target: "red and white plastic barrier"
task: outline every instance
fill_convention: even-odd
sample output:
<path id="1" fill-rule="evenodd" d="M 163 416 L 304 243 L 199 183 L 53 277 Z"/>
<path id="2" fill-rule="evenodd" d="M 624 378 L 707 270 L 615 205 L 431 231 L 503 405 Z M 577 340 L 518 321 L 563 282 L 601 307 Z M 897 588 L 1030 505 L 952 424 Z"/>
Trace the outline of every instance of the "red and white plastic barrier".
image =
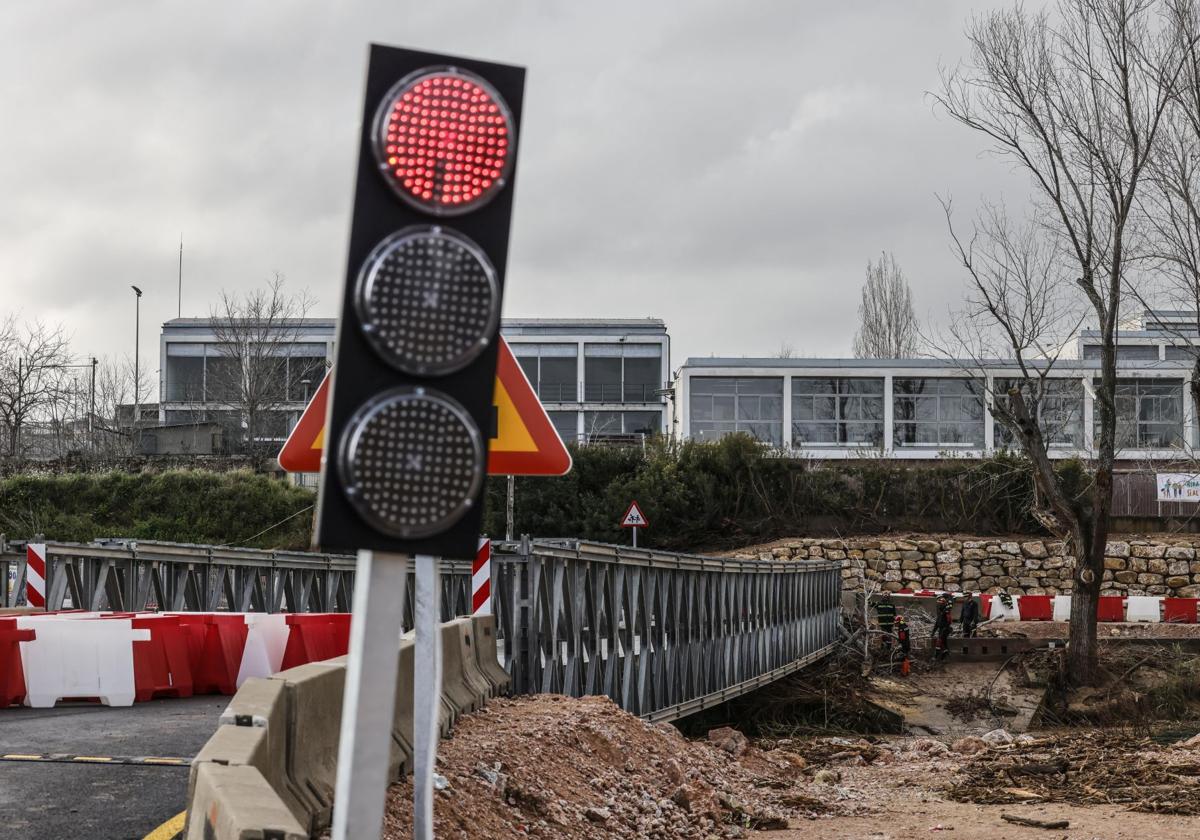
<path id="1" fill-rule="evenodd" d="M 492 615 L 492 606 L 490 585 L 491 581 L 491 540 L 486 538 L 481 538 L 472 569 L 472 615 Z"/>
<path id="2" fill-rule="evenodd" d="M 231 695 L 250 677 L 264 677 L 298 665 L 344 655 L 348 650 L 350 614 L 177 613 L 110 613 L 66 611 L 0 618 L 0 708 L 19 703 L 44 709 L 66 699 L 92 699 L 111 706 L 125 706 L 159 697 L 181 697 L 207 693 Z"/>
<path id="3" fill-rule="evenodd" d="M 44 609 L 46 602 L 46 548 L 45 544 L 28 543 L 26 547 L 27 560 L 26 575 L 26 599 L 29 606 L 38 609 Z"/>
<path id="4" fill-rule="evenodd" d="M 1166 623 L 1200 623 L 1200 598 L 1182 598 L 1151 596 L 1114 596 L 1100 596 L 1097 608 L 1097 617 L 1099 622 Z M 1000 594 L 980 594 L 984 619 L 1004 621 L 1070 621 L 1071 595 L 1013 595 L 1009 597 L 1010 605 L 1006 607 Z M 932 598 L 942 593 L 935 591 L 923 590 L 894 593 L 896 598 Z M 951 592 L 958 599 L 974 593 Z"/>

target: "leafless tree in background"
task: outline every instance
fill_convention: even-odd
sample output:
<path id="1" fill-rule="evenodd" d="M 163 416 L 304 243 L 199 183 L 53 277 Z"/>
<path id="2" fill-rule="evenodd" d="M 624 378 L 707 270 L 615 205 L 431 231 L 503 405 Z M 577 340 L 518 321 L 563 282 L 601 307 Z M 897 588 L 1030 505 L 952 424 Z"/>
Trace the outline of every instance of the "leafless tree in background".
<path id="1" fill-rule="evenodd" d="M 3 434 L 3 449 L 8 458 L 22 458 L 25 454 L 24 430 L 35 421 L 47 417 L 51 406 L 61 398 L 66 378 L 63 367 L 70 362 L 68 341 L 60 325 L 51 326 L 39 321 L 20 323 L 14 315 L 0 322 L 0 430 Z"/>
<path id="2" fill-rule="evenodd" d="M 1064 263 L 1049 276 L 1056 287 L 1068 283 L 1072 294 L 1081 294 L 1100 325 L 1100 380 L 1095 392 L 1097 429 L 1095 474 L 1090 502 L 1085 507 L 1060 504 L 1058 478 L 1035 467 L 1044 441 L 1021 388 L 1008 392 L 1008 403 L 1023 447 L 1035 464 L 1034 473 L 1044 505 L 1043 516 L 1068 542 L 1077 559 L 1073 584 L 1068 672 L 1075 683 L 1093 683 L 1097 672 L 1096 616 L 1111 509 L 1116 426 L 1116 336 L 1124 284 L 1130 282 L 1136 204 L 1169 102 L 1176 91 L 1184 54 L 1163 0 L 1061 0 L 1055 14 L 1030 14 L 1019 6 L 974 17 L 965 30 L 971 46 L 971 61 L 943 74 L 942 91 L 934 97 L 949 116 L 986 137 L 992 150 L 1029 174 L 1038 215 Z"/>
<path id="3" fill-rule="evenodd" d="M 919 348 L 919 325 L 913 307 L 911 291 L 901 269 L 891 254 L 883 252 L 878 262 L 868 262 L 859 310 L 859 329 L 854 338 L 853 351 L 857 358 L 895 359 L 915 356 Z"/>
<path id="4" fill-rule="evenodd" d="M 794 346 L 789 342 L 785 341 L 781 342 L 780 346 L 774 355 L 775 358 L 788 359 L 795 358 L 797 354 Z"/>
<path id="5" fill-rule="evenodd" d="M 217 363 L 208 366 L 209 399 L 229 404 L 233 410 L 233 422 L 225 423 L 227 442 L 237 450 L 252 453 L 263 448 L 262 439 L 269 435 L 281 436 L 283 431 L 272 426 L 287 400 L 287 363 L 292 347 L 300 338 L 303 320 L 314 302 L 308 292 L 292 293 L 285 290 L 285 278 L 277 273 L 264 287 L 242 296 L 223 291 L 218 305 L 212 311 L 213 331 L 219 347 Z"/>
<path id="6" fill-rule="evenodd" d="M 96 381 L 96 417 L 94 423 L 94 451 L 100 456 L 120 456 L 133 454 L 136 439 L 129 428 L 134 402 L 134 390 L 135 366 L 133 360 L 127 357 L 122 359 L 103 359 L 98 366 Z M 141 381 L 139 390 L 140 404 L 145 405 L 150 392 L 148 372 L 142 369 L 138 371 Z"/>
<path id="7" fill-rule="evenodd" d="M 1150 256 L 1155 268 L 1157 297 L 1169 307 L 1189 313 L 1189 319 L 1176 322 L 1165 321 L 1163 325 L 1172 345 L 1191 358 L 1193 369 L 1189 388 L 1196 416 L 1200 416 L 1200 295 L 1200 46 L 1200 17 L 1192 0 L 1175 0 L 1168 5 L 1173 22 L 1179 32 L 1184 59 L 1176 96 L 1170 102 L 1160 130 L 1160 138 L 1149 165 L 1147 184 L 1139 199 L 1148 230 Z M 1137 288 L 1131 291 L 1145 308 L 1151 308 Z"/>

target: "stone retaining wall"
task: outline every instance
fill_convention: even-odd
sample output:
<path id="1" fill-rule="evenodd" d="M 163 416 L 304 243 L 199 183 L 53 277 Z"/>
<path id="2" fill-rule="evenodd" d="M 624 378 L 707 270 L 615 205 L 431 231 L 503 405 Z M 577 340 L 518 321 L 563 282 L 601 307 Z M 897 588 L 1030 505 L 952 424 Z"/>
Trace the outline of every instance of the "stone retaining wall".
<path id="1" fill-rule="evenodd" d="M 974 539 L 961 537 L 911 536 L 905 538 L 789 539 L 733 555 L 741 558 L 775 560 L 835 559 L 843 561 L 843 589 L 861 590 L 863 576 L 893 592 L 904 588 L 1020 594 L 1070 594 L 1075 557 L 1065 554 L 1062 541 L 1035 539 Z M 1141 537 L 1109 541 L 1106 552 L 1103 593 L 1107 595 L 1161 595 L 1200 598 L 1200 538 Z"/>

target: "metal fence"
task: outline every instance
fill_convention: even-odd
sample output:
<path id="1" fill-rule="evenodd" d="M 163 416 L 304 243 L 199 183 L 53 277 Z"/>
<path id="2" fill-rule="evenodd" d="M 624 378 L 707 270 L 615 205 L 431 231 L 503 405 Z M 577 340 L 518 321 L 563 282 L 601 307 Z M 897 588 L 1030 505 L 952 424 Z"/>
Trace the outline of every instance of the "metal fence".
<path id="1" fill-rule="evenodd" d="M 837 561 L 760 562 L 661 552 L 577 541 L 525 541 L 495 544 L 493 556 L 493 599 L 501 655 L 518 693 L 604 694 L 628 711 L 655 721 L 682 717 L 762 686 L 825 656 L 837 637 L 841 579 Z M 124 541 L 107 544 L 47 543 L 47 605 L 49 609 L 308 612 L 349 611 L 353 589 L 354 557 L 347 555 L 280 552 L 142 541 Z M 470 612 L 471 562 L 445 560 L 441 582 L 443 620 Z M 4 544 L 0 538 L 0 579 L 3 606 L 23 605 L 25 585 L 24 543 Z M 406 597 L 406 628 L 412 628 L 412 598 Z M 411 572 L 406 591 L 415 591 Z"/>

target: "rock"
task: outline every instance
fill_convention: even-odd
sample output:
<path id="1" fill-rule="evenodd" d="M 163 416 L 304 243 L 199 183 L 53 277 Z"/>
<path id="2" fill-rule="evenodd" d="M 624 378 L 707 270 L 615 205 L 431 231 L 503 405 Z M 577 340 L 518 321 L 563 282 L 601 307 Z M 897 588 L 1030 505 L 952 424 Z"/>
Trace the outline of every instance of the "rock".
<path id="1" fill-rule="evenodd" d="M 1026 557 L 1042 559 L 1048 557 L 1048 552 L 1044 543 L 1039 541 L 1029 541 L 1021 544 L 1021 548 L 1022 552 Z"/>
<path id="2" fill-rule="evenodd" d="M 1126 560 L 1122 558 L 1112 557 L 1104 557 L 1104 569 L 1116 571 L 1124 570 L 1127 565 Z"/>
<path id="3" fill-rule="evenodd" d="M 949 752 L 947 745 L 939 741 L 929 738 L 918 738 L 910 745 L 910 749 L 915 752 L 919 752 L 934 755 L 941 754 Z"/>
<path id="4" fill-rule="evenodd" d="M 1002 728 L 989 731 L 980 737 L 990 745 L 1004 745 L 1013 743 L 1014 739 L 1012 735 Z"/>
<path id="5" fill-rule="evenodd" d="M 686 785 L 681 785 L 671 794 L 670 801 L 676 806 L 686 811 L 690 812 L 696 797 L 695 791 L 690 787 Z"/>
<path id="6" fill-rule="evenodd" d="M 1036 737 L 1027 733 L 1023 733 L 1016 736 L 1014 740 L 1016 744 L 1030 744 L 1037 741 Z"/>
<path id="7" fill-rule="evenodd" d="M 1000 543 L 1000 551 L 1009 555 L 1016 555 L 1020 554 L 1020 548 L 1018 542 L 1004 542 Z"/>
<path id="8" fill-rule="evenodd" d="M 1126 542 L 1109 542 L 1106 547 L 1106 554 L 1114 557 L 1127 558 L 1130 553 L 1130 545 Z"/>
<path id="9" fill-rule="evenodd" d="M 611 812 L 608 808 L 591 806 L 585 809 L 584 815 L 589 821 L 597 823 L 605 823 L 612 817 Z"/>
<path id="10" fill-rule="evenodd" d="M 1193 548 L 1180 546 L 1173 546 L 1166 549 L 1165 556 L 1169 559 L 1182 560 L 1189 561 L 1195 559 L 1195 551 Z"/>
<path id="11" fill-rule="evenodd" d="M 841 776 L 840 772 L 826 768 L 815 772 L 813 779 L 815 783 L 819 784 L 834 785 L 841 781 Z"/>
<path id="12" fill-rule="evenodd" d="M 1200 733 L 1187 739 L 1181 740 L 1175 744 L 1176 747 L 1190 749 L 1200 749 Z"/>
<path id="13" fill-rule="evenodd" d="M 663 772 L 669 782 L 674 785 L 679 785 L 683 784 L 686 778 L 684 772 L 678 762 L 673 758 L 668 758 L 662 765 Z"/>
<path id="14" fill-rule="evenodd" d="M 973 736 L 969 736 L 957 740 L 953 743 L 951 748 L 954 752 L 962 754 L 971 755 L 981 752 L 986 751 L 989 747 L 988 743 L 981 738 Z"/>
<path id="15" fill-rule="evenodd" d="M 1164 559 L 1158 558 L 1148 558 L 1147 572 L 1158 574 L 1166 574 L 1169 568 L 1168 564 Z"/>
<path id="16" fill-rule="evenodd" d="M 1131 546 L 1131 552 L 1134 557 L 1145 558 L 1162 558 L 1165 553 L 1165 547 L 1161 545 L 1136 544 Z"/>
<path id="17" fill-rule="evenodd" d="M 708 738 L 714 745 L 733 756 L 738 757 L 744 753 L 748 745 L 748 740 L 743 734 L 730 727 L 721 727 L 708 731 Z"/>
<path id="18" fill-rule="evenodd" d="M 779 750 L 774 753 L 787 763 L 797 770 L 804 770 L 807 766 L 807 760 L 802 756 L 792 752 L 784 750 Z"/>

